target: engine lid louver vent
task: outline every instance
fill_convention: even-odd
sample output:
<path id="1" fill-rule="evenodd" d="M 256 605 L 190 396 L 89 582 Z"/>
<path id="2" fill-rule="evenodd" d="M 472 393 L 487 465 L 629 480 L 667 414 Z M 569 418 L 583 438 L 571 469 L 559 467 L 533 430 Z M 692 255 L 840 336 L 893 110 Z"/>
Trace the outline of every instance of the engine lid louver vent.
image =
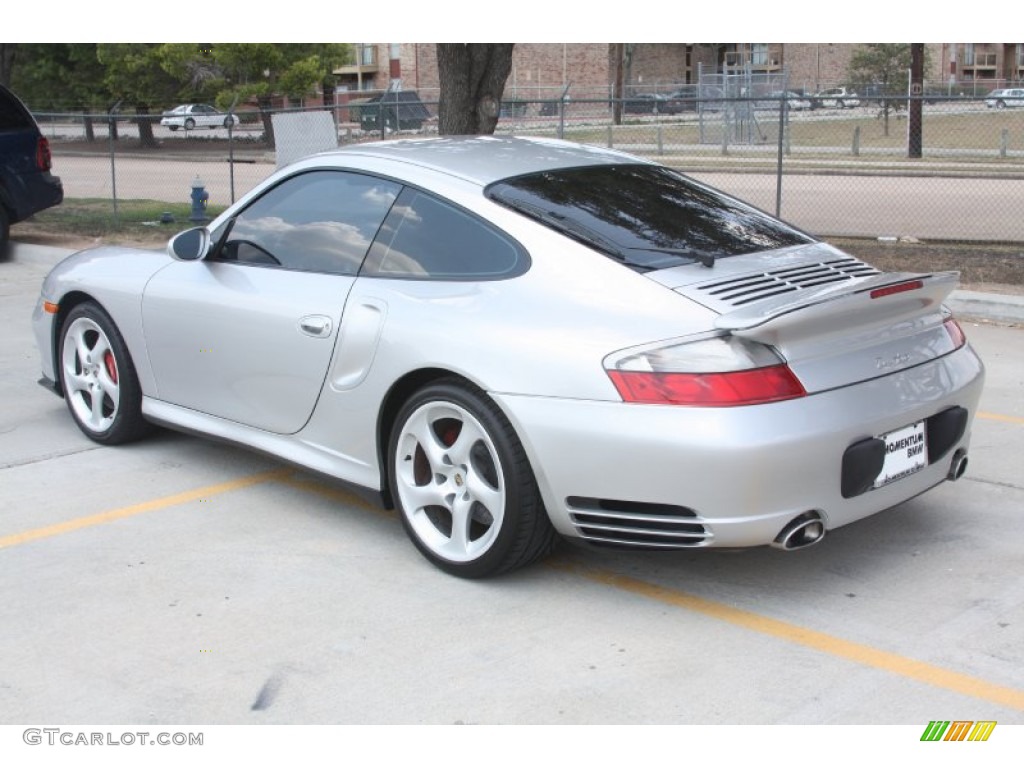
<path id="1" fill-rule="evenodd" d="M 880 274 L 879 270 L 852 257 L 846 257 L 739 276 L 688 287 L 684 293 L 713 309 L 722 311 L 776 296 L 832 283 L 837 283 Z"/>

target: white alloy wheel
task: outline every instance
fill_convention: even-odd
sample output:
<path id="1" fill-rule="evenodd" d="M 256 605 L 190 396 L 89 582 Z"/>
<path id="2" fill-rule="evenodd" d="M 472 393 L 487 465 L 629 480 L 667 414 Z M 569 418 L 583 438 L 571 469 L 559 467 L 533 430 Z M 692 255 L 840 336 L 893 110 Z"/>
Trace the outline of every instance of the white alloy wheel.
<path id="1" fill-rule="evenodd" d="M 556 537 L 539 498 L 536 483 L 520 443 L 504 415 L 485 395 L 464 385 L 444 382 L 426 387 L 411 398 L 398 415 L 389 446 L 391 491 L 408 533 L 423 554 L 442 569 L 459 576 L 476 577 L 492 575 L 523 565 L 551 551 Z"/>
<path id="2" fill-rule="evenodd" d="M 123 341 L 109 317 L 95 304 L 88 302 L 74 308 L 65 320 L 60 334 L 59 375 L 64 395 L 75 421 L 88 437 L 103 444 L 117 444 L 140 437 L 150 429 L 141 415 L 141 392 L 134 369 Z"/>

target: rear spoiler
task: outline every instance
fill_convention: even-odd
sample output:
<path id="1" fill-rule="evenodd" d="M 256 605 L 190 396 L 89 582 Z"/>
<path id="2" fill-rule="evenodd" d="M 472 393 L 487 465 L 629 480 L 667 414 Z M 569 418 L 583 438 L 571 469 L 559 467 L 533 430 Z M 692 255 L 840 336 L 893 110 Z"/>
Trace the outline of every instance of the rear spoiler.
<path id="1" fill-rule="evenodd" d="M 933 312 L 940 316 L 942 303 L 959 284 L 959 272 L 941 272 L 929 274 L 901 273 L 884 273 L 851 283 L 822 286 L 757 302 L 720 315 L 715 322 L 715 328 L 740 337 L 771 344 L 781 340 L 828 333 L 835 330 L 865 328 L 877 325 L 889 325 Z"/>

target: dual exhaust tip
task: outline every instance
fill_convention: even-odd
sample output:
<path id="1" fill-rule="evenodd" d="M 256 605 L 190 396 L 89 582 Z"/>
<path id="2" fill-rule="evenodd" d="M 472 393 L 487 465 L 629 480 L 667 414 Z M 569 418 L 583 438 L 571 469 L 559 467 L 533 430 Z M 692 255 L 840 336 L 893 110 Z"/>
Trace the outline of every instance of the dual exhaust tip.
<path id="1" fill-rule="evenodd" d="M 961 448 L 954 453 L 946 479 L 953 481 L 960 479 L 966 471 L 968 463 L 968 459 L 966 450 Z"/>
<path id="2" fill-rule="evenodd" d="M 824 522 L 820 514 L 814 510 L 799 515 L 787 524 L 771 543 L 773 547 L 788 551 L 805 548 L 821 541 L 824 537 L 826 531 Z"/>
<path id="3" fill-rule="evenodd" d="M 821 514 L 815 511 L 809 511 L 798 516 L 788 523 L 772 542 L 771 546 L 784 550 L 789 551 L 805 548 L 819 542 L 824 538 L 826 530 Z M 966 450 L 962 448 L 956 451 L 951 461 L 947 475 L 947 479 L 954 481 L 960 479 L 966 471 L 968 464 L 968 459 Z"/>

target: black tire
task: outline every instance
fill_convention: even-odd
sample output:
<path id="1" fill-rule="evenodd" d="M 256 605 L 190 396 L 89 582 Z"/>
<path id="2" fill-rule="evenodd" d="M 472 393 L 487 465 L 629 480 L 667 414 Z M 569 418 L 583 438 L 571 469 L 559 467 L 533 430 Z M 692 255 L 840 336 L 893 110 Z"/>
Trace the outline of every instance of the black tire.
<path id="1" fill-rule="evenodd" d="M 9 215 L 5 207 L 0 202 L 0 259 L 6 259 L 8 254 L 10 235 L 10 220 Z"/>
<path id="2" fill-rule="evenodd" d="M 178 126 L 176 125 L 171 125 L 167 127 L 173 132 L 178 130 Z"/>
<path id="3" fill-rule="evenodd" d="M 223 125 L 224 128 L 229 129 L 233 127 L 235 122 L 233 118 L 229 115 L 224 118 Z"/>
<path id="4" fill-rule="evenodd" d="M 189 118 L 184 121 L 184 128 L 187 130 L 193 130 L 196 124 L 194 119 Z"/>
<path id="5" fill-rule="evenodd" d="M 459 380 L 445 379 L 421 388 L 400 409 L 390 435 L 387 455 L 390 492 L 408 535 L 422 554 L 438 568 L 463 578 L 484 578 L 522 567 L 550 553 L 558 539 L 546 513 L 525 450 L 504 414 L 483 392 Z"/>
<path id="6" fill-rule="evenodd" d="M 57 373 L 71 415 L 84 434 L 95 442 L 105 445 L 116 445 L 139 439 L 151 431 L 152 427 L 143 417 L 141 411 L 142 392 L 134 366 L 124 342 L 114 323 L 104 310 L 94 302 L 85 302 L 72 309 L 60 327 Z"/>
<path id="7" fill-rule="evenodd" d="M 999 109 L 1004 109 L 1006 106 L 1005 102 L 1002 100 L 998 100 L 995 106 Z"/>

